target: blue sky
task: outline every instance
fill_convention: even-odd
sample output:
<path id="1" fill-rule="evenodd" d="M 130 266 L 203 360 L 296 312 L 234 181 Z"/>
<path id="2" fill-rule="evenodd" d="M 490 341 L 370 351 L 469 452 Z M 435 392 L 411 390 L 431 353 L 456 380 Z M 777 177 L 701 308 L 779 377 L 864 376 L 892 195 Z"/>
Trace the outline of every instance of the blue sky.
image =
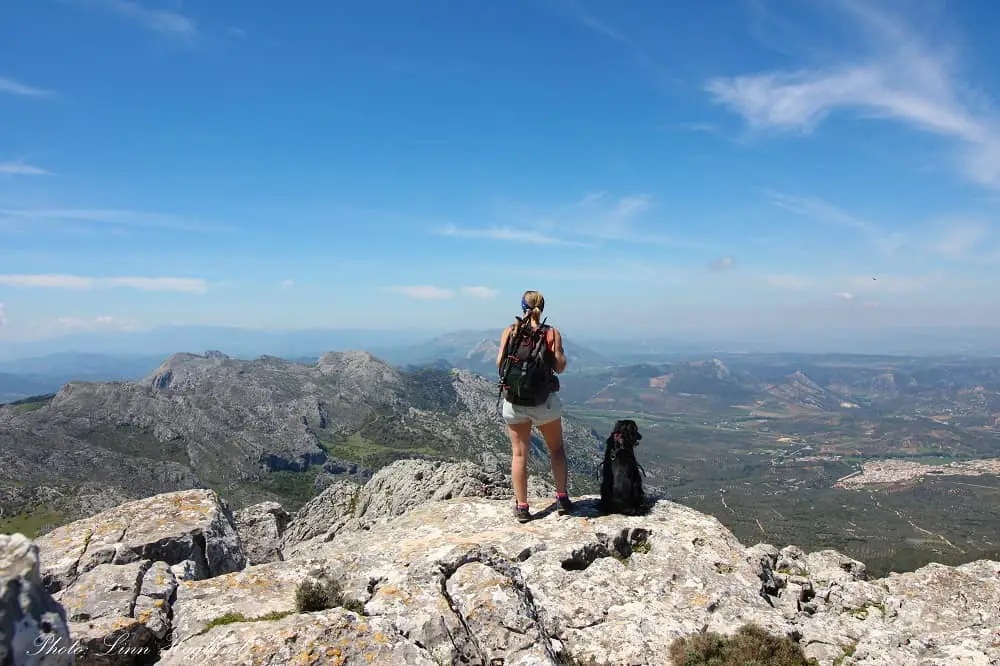
<path id="1" fill-rule="evenodd" d="M 1000 258 L 1000 73 L 1000 46 L 989 30 L 1000 22 L 1000 4 L 982 1 L 739 0 L 733 3 L 559 0 L 304 3 L 293 11 L 278 3 L 229 0 L 32 0 L 5 4 L 0 32 L 0 342 L 81 332 L 195 323 L 288 328 L 323 326 L 460 328 L 503 325 L 515 314 L 524 288 L 544 291 L 553 323 L 577 330 L 627 326 L 646 333 L 730 329 L 1000 324 L 994 290 Z"/>

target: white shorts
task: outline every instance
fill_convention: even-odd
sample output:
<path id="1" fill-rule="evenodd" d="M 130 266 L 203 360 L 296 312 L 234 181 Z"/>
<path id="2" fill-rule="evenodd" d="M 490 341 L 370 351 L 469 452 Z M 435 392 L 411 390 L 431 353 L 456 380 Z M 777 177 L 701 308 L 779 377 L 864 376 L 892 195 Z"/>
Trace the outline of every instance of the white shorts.
<path id="1" fill-rule="evenodd" d="M 515 425 L 530 422 L 536 426 L 544 425 L 556 420 L 562 416 L 562 404 L 557 392 L 552 392 L 543 404 L 536 406 L 529 406 L 515 405 L 504 399 L 502 407 L 502 417 L 508 425 Z"/>

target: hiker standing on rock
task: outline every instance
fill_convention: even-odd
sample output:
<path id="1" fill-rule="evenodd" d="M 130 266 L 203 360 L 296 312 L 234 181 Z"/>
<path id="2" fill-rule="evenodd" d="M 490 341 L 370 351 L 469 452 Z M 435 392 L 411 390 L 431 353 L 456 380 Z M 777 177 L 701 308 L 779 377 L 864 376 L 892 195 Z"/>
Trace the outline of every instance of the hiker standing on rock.
<path id="1" fill-rule="evenodd" d="M 567 492 L 567 461 L 564 448 L 562 424 L 562 405 L 558 394 L 559 384 L 558 374 L 565 371 L 567 362 L 559 329 L 545 324 L 541 317 L 545 304 L 542 293 L 530 290 L 523 293 L 521 304 L 523 317 L 515 317 L 515 323 L 504 329 L 496 362 L 500 375 L 500 391 L 503 398 L 502 416 L 507 425 L 512 445 L 512 483 L 516 501 L 515 516 L 522 523 L 531 519 L 527 497 L 527 466 L 532 426 L 537 426 L 549 450 L 560 515 L 574 509 Z"/>

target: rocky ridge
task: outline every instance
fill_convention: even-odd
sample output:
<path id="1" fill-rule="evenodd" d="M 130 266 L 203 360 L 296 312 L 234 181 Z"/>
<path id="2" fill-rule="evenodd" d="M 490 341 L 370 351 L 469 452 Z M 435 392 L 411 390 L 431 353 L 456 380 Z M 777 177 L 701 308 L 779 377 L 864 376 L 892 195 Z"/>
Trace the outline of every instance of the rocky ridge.
<path id="1" fill-rule="evenodd" d="M 495 384 L 482 377 L 463 370 L 402 372 L 366 352 L 329 352 L 312 365 L 267 356 L 249 362 L 214 351 L 204 355 L 177 353 L 143 379 L 135 382 L 67 383 L 50 401 L 31 410 L 0 406 L 0 515 L 11 516 L 34 506 L 56 507 L 71 520 L 142 496 L 198 487 L 216 488 L 237 508 L 266 499 L 290 502 L 292 493 L 300 503 L 339 479 L 367 480 L 376 469 L 396 459 L 421 457 L 475 461 L 483 465 L 489 457 L 509 462 L 510 446 L 496 404 Z M 587 427 L 566 418 L 565 437 L 574 479 L 590 479 L 604 442 Z M 535 437 L 531 468 L 541 472 L 547 465 L 544 443 Z M 101 484 L 93 483 L 94 470 L 100 470 Z"/>
<path id="2" fill-rule="evenodd" d="M 821 666 L 921 664 L 1000 665 L 1000 562 L 982 560 L 954 567 L 931 564 L 916 571 L 869 581 L 864 564 L 833 551 L 806 553 L 793 546 L 743 545 L 715 518 L 661 498 L 642 516 L 600 515 L 593 497 L 580 498 L 575 515 L 557 516 L 548 487 L 531 500 L 536 519 L 522 526 L 512 519 L 508 484 L 500 472 L 468 464 L 405 460 L 384 467 L 365 485 L 337 481 L 286 521 L 275 505 L 252 506 L 236 517 L 213 490 L 180 491 L 134 501 L 112 511 L 61 527 L 29 544 L 17 535 L 0 541 L 0 562 L 25 560 L 7 553 L 39 552 L 36 575 L 0 566 L 4 589 L 28 576 L 37 594 L 48 595 L 63 608 L 77 664 L 303 663 L 486 664 L 500 657 L 505 664 L 670 664 L 669 646 L 675 638 L 707 630 L 730 634 L 747 621 L 798 642 Z M 302 609 L 299 589 L 310 583 L 338 586 L 343 594 L 333 603 Z M 15 602 L 8 594 L 0 611 L 0 645 L 11 645 L 9 622 Z M 13 664 L 31 663 L 16 648 Z"/>

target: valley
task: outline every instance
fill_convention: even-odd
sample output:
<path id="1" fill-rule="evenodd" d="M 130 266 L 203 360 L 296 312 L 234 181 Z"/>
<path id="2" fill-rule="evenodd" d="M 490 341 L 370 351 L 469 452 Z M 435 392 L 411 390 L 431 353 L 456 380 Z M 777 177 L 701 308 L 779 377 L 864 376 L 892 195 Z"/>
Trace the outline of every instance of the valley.
<path id="1" fill-rule="evenodd" d="M 644 435 L 639 455 L 650 491 L 711 514 L 746 542 L 795 543 L 811 550 L 834 548 L 866 562 L 874 574 L 910 570 L 932 560 L 952 564 L 1000 555 L 1000 360 L 992 358 L 781 354 L 719 354 L 687 360 L 646 358 L 636 365 L 573 346 L 581 365 L 563 378 L 562 398 L 567 407 L 566 434 L 573 494 L 597 492 L 595 472 L 607 433 L 617 418 L 636 419 Z M 475 332 L 386 354 L 390 361 L 366 352 L 328 352 L 319 356 L 235 358 L 220 352 L 172 354 L 140 378 L 69 381 L 50 394 L 10 401 L 0 408 L 0 528 L 38 532 L 129 499 L 175 489 L 208 486 L 222 491 L 236 508 L 271 498 L 294 510 L 335 479 L 365 480 L 385 464 L 406 457 L 465 459 L 509 469 L 509 445 L 496 409 L 495 375 L 490 372 L 496 350 Z M 549 478 L 545 448 L 536 436 L 531 459 L 532 474 Z"/>

